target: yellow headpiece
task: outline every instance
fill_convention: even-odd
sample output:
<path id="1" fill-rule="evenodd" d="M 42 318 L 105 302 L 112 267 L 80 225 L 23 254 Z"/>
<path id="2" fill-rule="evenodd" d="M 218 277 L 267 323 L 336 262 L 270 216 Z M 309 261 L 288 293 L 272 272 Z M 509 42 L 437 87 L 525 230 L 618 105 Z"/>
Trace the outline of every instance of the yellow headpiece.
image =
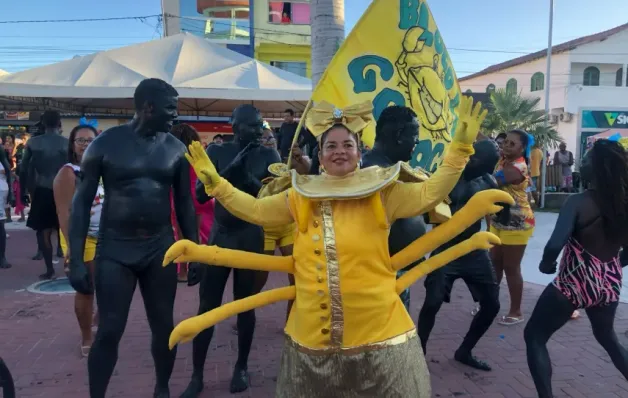
<path id="1" fill-rule="evenodd" d="M 310 109 L 306 116 L 305 123 L 308 130 L 319 140 L 323 134 L 335 125 L 343 125 L 351 132 L 360 136 L 362 132 L 368 125 L 374 121 L 372 113 L 373 109 L 372 103 L 369 101 L 359 104 L 350 106 L 340 109 L 325 101 L 322 101 Z"/>

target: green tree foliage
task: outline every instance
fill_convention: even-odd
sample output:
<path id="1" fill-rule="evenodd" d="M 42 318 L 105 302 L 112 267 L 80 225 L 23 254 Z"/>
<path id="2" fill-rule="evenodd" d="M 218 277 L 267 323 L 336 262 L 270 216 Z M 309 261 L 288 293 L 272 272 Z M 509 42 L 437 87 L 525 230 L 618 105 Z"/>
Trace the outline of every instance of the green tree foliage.
<path id="1" fill-rule="evenodd" d="M 488 104 L 489 113 L 483 125 L 483 133 L 494 136 L 502 132 L 507 132 L 513 129 L 522 129 L 534 136 L 536 142 L 540 147 L 551 148 L 557 148 L 560 143 L 564 141 L 552 125 L 545 126 L 545 111 L 539 108 L 540 98 L 530 98 L 521 96 L 520 93 L 499 89 L 491 94 L 491 103 Z"/>

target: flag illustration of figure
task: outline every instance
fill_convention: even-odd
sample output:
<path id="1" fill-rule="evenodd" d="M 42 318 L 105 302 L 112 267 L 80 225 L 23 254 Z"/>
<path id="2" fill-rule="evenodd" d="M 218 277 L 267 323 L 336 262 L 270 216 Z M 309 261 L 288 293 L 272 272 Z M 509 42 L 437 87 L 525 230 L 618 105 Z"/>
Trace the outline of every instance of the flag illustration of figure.
<path id="1" fill-rule="evenodd" d="M 460 88 L 447 50 L 426 1 L 420 0 L 374 0 L 342 45 L 329 65 L 313 94 L 313 102 L 324 100 L 341 107 L 371 99 L 374 107 L 374 115 L 377 120 L 383 109 L 391 105 L 410 106 L 417 114 L 421 125 L 418 142 L 410 164 L 432 171 L 439 165 L 457 124 L 457 108 L 461 98 Z M 364 134 L 365 145 L 372 147 L 376 128 L 371 127 Z"/>

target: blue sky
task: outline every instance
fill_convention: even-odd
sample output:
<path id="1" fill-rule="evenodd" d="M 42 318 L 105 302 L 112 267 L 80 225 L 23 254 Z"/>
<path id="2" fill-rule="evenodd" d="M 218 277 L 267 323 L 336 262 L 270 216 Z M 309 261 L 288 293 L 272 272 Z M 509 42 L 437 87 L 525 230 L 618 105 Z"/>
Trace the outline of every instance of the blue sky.
<path id="1" fill-rule="evenodd" d="M 463 76 L 480 70 L 487 66 L 521 55 L 516 52 L 532 52 L 546 47 L 549 0 L 506 1 L 502 0 L 433 0 L 429 4 L 448 48 L 458 76 Z M 0 24 L 0 69 L 13 72 L 66 59 L 96 51 L 144 41 L 159 37 L 161 31 L 156 18 L 142 20 L 100 22 L 15 24 Z M 109 0 L 100 2 L 80 0 L 26 0 L 1 8 L 0 21 L 98 18 L 153 15 L 161 13 L 161 0 Z M 555 0 L 554 44 L 607 29 L 628 22 L 628 0 L 591 1 L 587 0 Z M 348 33 L 369 4 L 370 0 L 346 0 L 346 28 Z M 453 48 L 483 50 L 478 52 L 458 50 Z"/>

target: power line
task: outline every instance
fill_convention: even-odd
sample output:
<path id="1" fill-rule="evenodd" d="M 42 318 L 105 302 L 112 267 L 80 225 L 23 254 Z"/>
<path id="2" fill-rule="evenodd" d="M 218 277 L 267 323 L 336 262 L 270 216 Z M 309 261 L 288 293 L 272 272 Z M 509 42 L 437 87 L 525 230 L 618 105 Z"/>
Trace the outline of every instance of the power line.
<path id="1" fill-rule="evenodd" d="M 16 20 L 0 21 L 0 24 L 24 24 L 47 23 L 63 23 L 86 22 L 116 21 L 125 20 L 139 20 L 158 17 L 162 16 L 158 14 L 153 15 L 139 16 L 118 17 L 98 18 L 69 19 L 64 19 L 42 20 Z"/>
<path id="2" fill-rule="evenodd" d="M 75 36 L 66 36 L 46 35 L 42 36 L 34 35 L 0 35 L 0 38 L 43 38 L 50 39 L 54 38 L 67 39 L 78 39 L 82 40 L 101 39 L 146 39 L 148 36 L 82 36 L 84 35 L 79 36 L 73 35 Z"/>
<path id="3" fill-rule="evenodd" d="M 16 20 L 0 21 L 0 24 L 55 23 L 96 22 L 116 21 L 125 20 L 137 20 L 142 22 L 147 19 L 152 18 L 157 18 L 161 21 L 162 15 L 158 14 L 153 15 L 100 18 L 70 19 L 46 20 Z M 464 47 L 447 47 L 447 51 L 456 51 L 486 53 L 520 54 L 527 55 L 544 50 L 528 51 L 516 50 L 494 49 L 466 48 Z M 248 29 L 257 32 L 263 32 L 271 34 L 306 37 L 311 37 L 311 34 L 289 32 L 285 32 L 277 30 L 247 27 Z M 186 22 L 192 21 L 201 23 L 206 22 L 196 18 L 167 14 L 166 17 L 171 17 L 180 19 Z M 212 25 L 232 27 L 231 23 L 216 21 L 212 21 Z M 609 53 L 579 53 L 579 55 L 609 55 Z M 0 37 L 38 37 L 36 36 L 22 36 L 0 35 Z M 204 33 L 204 31 L 189 29 L 183 29 L 186 31 Z M 39 36 L 43 38 L 60 38 L 64 36 Z M 159 21 L 157 25 L 147 25 L 154 29 L 159 27 Z M 613 53 L 612 55 L 628 55 L 628 53 Z M 287 43 L 275 42 L 288 45 L 294 45 Z M 124 38 L 123 36 L 110 38 Z M 302 25 L 292 25 L 296 27 Z M 70 35 L 65 37 L 72 38 Z M 285 26 L 279 24 L 277 26 Z M 271 39 L 263 38 L 269 40 Z"/>
<path id="4" fill-rule="evenodd" d="M 527 55 L 546 50 L 547 49 L 525 51 L 521 50 L 488 49 L 457 47 L 450 47 L 446 46 L 447 50 L 470 52 L 491 53 L 518 54 Z M 257 32 L 264 32 L 281 35 L 311 37 L 311 34 L 298 33 L 292 32 L 285 32 L 277 30 L 265 29 L 253 27 L 253 28 L 248 27 L 248 29 Z M 205 21 L 194 18 L 167 14 L 165 18 L 172 17 L 184 20 L 183 22 L 192 21 L 203 23 Z M 211 21 L 213 25 L 224 26 L 229 27 L 233 25 L 231 23 L 216 21 Z M 609 53 L 579 53 L 579 55 L 609 55 Z M 203 31 L 189 29 L 185 29 L 188 31 L 195 31 L 201 33 L 206 33 Z M 628 53 L 614 53 L 611 55 L 628 55 Z M 288 25 L 291 26 L 303 26 L 301 25 Z M 278 24 L 278 26 L 286 26 L 284 25 Z M 285 44 L 291 45 L 287 43 L 281 43 Z"/>

